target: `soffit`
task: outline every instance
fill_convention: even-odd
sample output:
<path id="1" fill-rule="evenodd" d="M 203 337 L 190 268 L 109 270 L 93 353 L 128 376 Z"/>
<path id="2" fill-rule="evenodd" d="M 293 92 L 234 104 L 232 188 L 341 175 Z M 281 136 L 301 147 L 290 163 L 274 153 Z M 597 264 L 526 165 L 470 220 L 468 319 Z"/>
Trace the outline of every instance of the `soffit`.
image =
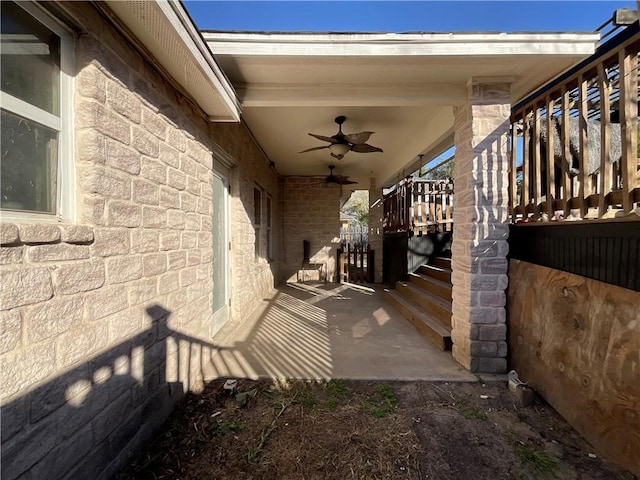
<path id="1" fill-rule="evenodd" d="M 106 4 L 109 10 L 118 17 L 118 22 L 126 28 L 173 80 L 179 84 L 184 93 L 194 100 L 211 121 L 223 121 L 238 122 L 240 117 L 240 108 L 233 87 L 215 61 L 194 24 L 180 2 L 175 2 L 164 0 L 146 1 L 107 0 Z"/>
<path id="2" fill-rule="evenodd" d="M 416 164 L 417 155 L 453 138 L 453 108 L 466 101 L 468 81 L 481 76 L 486 80 L 506 81 L 512 84 L 512 103 L 592 53 L 599 38 L 598 33 L 481 33 L 453 34 L 445 33 L 373 34 L 234 32 L 203 32 L 203 36 L 218 63 L 232 83 L 242 104 L 242 116 L 268 157 L 283 175 L 326 175 L 328 164 L 337 164 L 336 172 L 360 183 L 352 188 L 367 188 L 371 176 L 376 176 L 378 185 L 391 183 Z M 384 153 L 359 154 L 351 151 L 339 162 L 330 157 L 328 149 L 298 154 L 301 150 L 327 144 L 308 135 L 309 132 L 330 136 L 339 130 L 333 119 L 339 115 L 346 115 L 343 132 L 351 133 L 367 130 L 376 132 L 367 142 L 383 149 Z"/>

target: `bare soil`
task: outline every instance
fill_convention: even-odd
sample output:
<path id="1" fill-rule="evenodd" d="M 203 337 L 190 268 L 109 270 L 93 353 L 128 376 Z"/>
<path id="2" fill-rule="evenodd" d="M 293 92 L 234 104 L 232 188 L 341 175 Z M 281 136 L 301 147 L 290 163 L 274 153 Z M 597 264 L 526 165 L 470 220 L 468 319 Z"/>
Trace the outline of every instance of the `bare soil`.
<path id="1" fill-rule="evenodd" d="M 489 479 L 603 479 L 635 480 L 634 476 L 602 459 L 551 407 L 538 398 L 533 405 L 521 408 L 505 382 L 450 383 L 442 382 L 370 382 L 334 380 L 327 382 L 240 380 L 236 396 L 223 389 L 224 379 L 210 383 L 201 394 L 189 394 L 178 406 L 153 443 L 118 475 L 118 480 L 141 479 L 432 479 L 444 480 Z"/>

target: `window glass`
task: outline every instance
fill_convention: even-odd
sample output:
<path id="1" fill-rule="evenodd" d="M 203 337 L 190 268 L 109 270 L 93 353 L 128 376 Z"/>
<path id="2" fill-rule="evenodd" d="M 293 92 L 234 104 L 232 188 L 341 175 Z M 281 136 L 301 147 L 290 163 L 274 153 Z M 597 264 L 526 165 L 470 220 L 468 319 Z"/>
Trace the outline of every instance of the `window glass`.
<path id="1" fill-rule="evenodd" d="M 273 258 L 272 249 L 272 200 L 270 196 L 267 196 L 266 202 L 267 216 L 267 237 L 266 242 L 267 240 L 266 249 L 267 259 L 270 260 Z"/>
<path id="2" fill-rule="evenodd" d="M 257 262 L 262 258 L 261 243 L 261 209 L 262 191 L 258 188 L 254 188 L 254 221 L 255 243 L 255 258 Z"/>
<path id="3" fill-rule="evenodd" d="M 271 204 L 271 198 L 269 197 L 267 197 L 267 227 L 270 228 L 271 228 L 272 224 L 272 220 L 271 215 L 272 217 Z"/>
<path id="4" fill-rule="evenodd" d="M 1 110 L 1 142 L 2 156 L 0 162 L 1 179 L 0 188 L 0 205 L 1 209 L 56 213 L 57 145 L 58 132 L 8 112 Z"/>
<path id="5" fill-rule="evenodd" d="M 259 226 L 261 223 L 261 190 L 257 188 L 254 188 L 254 224 Z"/>
<path id="6" fill-rule="evenodd" d="M 1 26 L 2 30 L 1 43 L 1 90 L 9 94 L 55 115 L 59 115 L 60 38 L 54 33 L 35 19 L 24 10 L 12 2 L 2 1 L 1 6 Z"/>

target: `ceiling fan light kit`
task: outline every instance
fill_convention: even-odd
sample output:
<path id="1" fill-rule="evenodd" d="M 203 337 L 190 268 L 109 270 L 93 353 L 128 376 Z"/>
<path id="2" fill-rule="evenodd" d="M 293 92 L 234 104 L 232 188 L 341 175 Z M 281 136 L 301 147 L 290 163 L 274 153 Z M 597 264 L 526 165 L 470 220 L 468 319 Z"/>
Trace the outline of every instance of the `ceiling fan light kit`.
<path id="1" fill-rule="evenodd" d="M 304 150 L 298 153 L 303 153 L 328 148 L 332 157 L 341 160 L 350 150 L 359 153 L 363 153 L 384 152 L 381 148 L 370 145 L 366 143 L 370 137 L 375 132 L 367 131 L 345 135 L 342 131 L 342 124 L 346 121 L 346 116 L 337 116 L 334 121 L 339 127 L 339 132 L 330 137 L 311 133 L 308 134 L 322 141 L 329 142 L 329 145 L 318 147 L 314 147 Z"/>
<path id="2" fill-rule="evenodd" d="M 341 159 L 342 158 L 343 158 L 345 154 L 351 150 L 350 146 L 347 144 L 339 143 L 335 143 L 337 144 L 333 144 L 329 145 L 329 149 L 331 152 L 332 157 Z"/>

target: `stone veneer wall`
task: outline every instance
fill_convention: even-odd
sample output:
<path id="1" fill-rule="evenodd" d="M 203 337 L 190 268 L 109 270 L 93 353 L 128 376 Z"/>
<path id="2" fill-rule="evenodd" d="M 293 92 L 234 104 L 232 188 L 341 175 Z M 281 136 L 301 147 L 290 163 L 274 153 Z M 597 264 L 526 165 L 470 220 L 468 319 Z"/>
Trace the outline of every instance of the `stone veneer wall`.
<path id="1" fill-rule="evenodd" d="M 283 278 L 295 282 L 303 260 L 303 240 L 310 240 L 310 263 L 326 263 L 327 271 L 327 281 L 332 282 L 336 281 L 337 265 L 336 256 L 340 241 L 340 217 L 339 213 L 341 189 L 329 186 L 314 178 L 288 177 L 284 179 L 283 195 L 284 253 Z M 317 278 L 315 273 L 313 278 Z"/>
<path id="2" fill-rule="evenodd" d="M 505 83 L 476 84 L 473 80 L 469 86 L 468 103 L 455 109 L 455 144 L 456 148 L 454 228 L 452 246 L 452 334 L 454 358 L 472 372 L 505 372 L 507 367 L 506 318 L 506 304 L 508 236 L 507 212 L 508 192 L 508 163 L 507 134 L 509 130 L 510 100 L 510 85 Z"/>
<path id="3" fill-rule="evenodd" d="M 0 390 L 2 421 L 2 478 L 110 478 L 159 427 L 184 392 L 202 387 L 207 361 L 215 349 L 210 340 L 212 289 L 212 143 L 218 135 L 184 99 L 86 2 L 62 3 L 72 18 L 81 19 L 83 32 L 76 41 L 75 91 L 75 145 L 77 224 L 2 224 L 0 230 Z M 236 152 L 240 173 L 231 179 L 242 201 L 235 206 L 232 219 L 239 227 L 231 234 L 237 248 L 234 271 L 238 276 L 265 272 L 234 297 L 238 315 L 251 310 L 274 281 L 268 265 L 254 265 L 242 258 L 250 247 L 253 260 L 253 239 L 243 207 L 252 213 L 247 193 L 257 180 L 273 190 L 275 209 L 279 204 L 277 179 L 245 130 L 237 126 L 233 136 L 219 138 L 227 150 L 241 142 Z M 253 166 L 262 161 L 262 170 Z"/>

